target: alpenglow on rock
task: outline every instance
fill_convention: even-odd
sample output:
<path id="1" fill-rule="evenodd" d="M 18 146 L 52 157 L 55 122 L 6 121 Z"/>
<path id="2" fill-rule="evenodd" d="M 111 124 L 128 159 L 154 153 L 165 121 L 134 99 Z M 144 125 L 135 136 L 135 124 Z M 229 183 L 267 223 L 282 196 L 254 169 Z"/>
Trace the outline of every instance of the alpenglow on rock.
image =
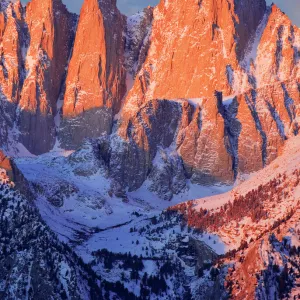
<path id="1" fill-rule="evenodd" d="M 19 1 L 7 1 L 1 5 L 0 22 L 1 53 L 0 74 L 1 96 L 1 126 L 0 141 L 3 146 L 19 142 L 33 154 L 46 153 L 56 145 L 64 149 L 77 150 L 86 138 L 98 138 L 105 134 L 105 145 L 102 149 L 109 162 L 107 171 L 113 181 L 112 188 L 120 193 L 127 189 L 131 190 L 139 188 L 147 179 L 158 182 L 165 174 L 170 175 L 167 180 L 160 185 L 153 183 L 150 188 L 170 199 L 168 187 L 177 194 L 179 186 L 185 188 L 184 180 L 189 179 L 193 182 L 208 185 L 218 183 L 232 183 L 238 174 L 250 173 L 261 169 L 277 157 L 289 137 L 298 134 L 299 100 L 300 31 L 275 5 L 267 7 L 265 1 L 215 1 L 163 1 L 155 8 L 147 8 L 143 11 L 126 19 L 117 9 L 115 1 L 101 0 L 85 0 L 77 24 L 75 16 L 69 13 L 60 0 L 32 0 L 25 10 Z M 170 180 L 171 174 L 181 182 L 174 185 Z M 158 160 L 165 164 L 161 167 L 157 165 Z"/>
<path id="2" fill-rule="evenodd" d="M 68 70 L 63 108 L 63 119 L 61 124 L 60 137 L 61 143 L 63 147 L 72 149 L 79 146 L 86 137 L 97 137 L 104 133 L 111 133 L 113 117 L 120 109 L 122 100 L 126 91 L 126 74 L 124 66 L 124 53 L 125 43 L 123 31 L 125 30 L 125 17 L 121 15 L 116 6 L 116 0 L 112 1 L 92 0 L 85 0 L 81 11 L 77 29 L 74 47 Z"/>
<path id="3" fill-rule="evenodd" d="M 72 44 L 74 24 L 74 17 L 59 0 L 32 0 L 27 6 L 25 10 L 19 1 L 9 1 L 0 15 L 0 34 L 2 42 L 1 51 L 2 58 L 0 78 L 2 98 L 11 104 L 8 109 L 19 129 L 19 141 L 31 152 L 35 154 L 45 153 L 53 148 L 55 141 L 55 127 L 54 118 L 57 111 L 56 107 Z"/>
<path id="4" fill-rule="evenodd" d="M 267 9 L 265 1 L 257 1 L 254 6 L 249 1 L 229 2 L 225 4 L 220 1 L 205 1 L 188 3 L 179 1 L 162 2 L 154 9 L 151 33 L 149 37 L 150 44 L 146 59 L 135 79 L 133 87 L 128 94 L 119 120 L 118 135 L 127 141 L 129 135 L 141 149 L 146 147 L 144 142 L 153 128 L 151 115 L 156 113 L 149 111 L 149 115 L 140 113 L 141 107 L 156 99 L 175 100 L 182 99 L 193 103 L 198 107 L 201 122 L 196 119 L 180 137 L 182 142 L 176 150 L 184 165 L 186 176 L 199 183 L 212 184 L 218 181 L 225 182 L 241 173 L 250 173 L 258 170 L 268 164 L 278 156 L 286 139 L 298 133 L 298 126 L 297 122 L 299 98 L 299 69 L 300 31 L 274 4 Z M 153 153 L 154 159 L 156 146 L 150 146 L 149 153 Z M 141 171 L 134 174 L 143 174 L 148 171 Z M 232 174 L 224 178 L 222 174 Z M 166 116 L 171 112 L 165 110 Z"/>

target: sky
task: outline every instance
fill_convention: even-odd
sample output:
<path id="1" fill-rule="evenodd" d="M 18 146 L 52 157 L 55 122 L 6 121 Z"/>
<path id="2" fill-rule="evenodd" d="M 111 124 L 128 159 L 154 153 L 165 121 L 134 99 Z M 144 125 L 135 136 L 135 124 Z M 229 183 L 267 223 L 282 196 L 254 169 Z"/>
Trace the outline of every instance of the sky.
<path id="1" fill-rule="evenodd" d="M 268 4 L 275 3 L 290 17 L 297 26 L 300 26 L 300 0 L 267 0 Z M 130 15 L 149 5 L 155 6 L 160 0 L 117 0 L 119 9 L 125 14 Z M 70 10 L 74 12 L 79 13 L 83 0 L 62 0 L 67 5 Z M 28 0 L 20 0 L 25 3 L 30 1 Z"/>

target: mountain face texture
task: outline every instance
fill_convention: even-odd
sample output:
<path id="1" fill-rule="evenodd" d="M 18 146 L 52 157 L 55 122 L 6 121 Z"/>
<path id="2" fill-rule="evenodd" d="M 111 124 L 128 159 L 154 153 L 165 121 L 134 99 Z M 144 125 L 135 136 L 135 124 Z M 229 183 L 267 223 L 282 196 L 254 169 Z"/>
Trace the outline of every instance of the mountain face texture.
<path id="1" fill-rule="evenodd" d="M 299 299 L 300 231 L 299 221 L 300 201 L 299 137 L 300 103 L 300 31 L 276 5 L 267 6 L 265 0 L 162 0 L 155 8 L 149 7 L 130 17 L 123 16 L 117 8 L 116 0 L 85 0 L 79 16 L 70 13 L 61 0 L 32 0 L 24 7 L 19 0 L 1 0 L 0 8 L 0 299 L 117 299 L 165 300 L 178 299 Z"/>
<path id="2" fill-rule="evenodd" d="M 24 79 L 19 106 L 20 110 L 19 121 L 19 127 L 21 130 L 21 141 L 30 152 L 37 153 L 42 153 L 48 151 L 53 148 L 55 140 L 55 127 L 54 118 L 57 112 L 57 101 L 60 91 L 70 53 L 73 37 L 73 17 L 67 10 L 60 0 L 51 1 L 31 1 L 26 8 L 26 15 L 25 20 L 28 33 L 29 44 L 26 50 L 25 69 L 26 74 Z"/>
<path id="3" fill-rule="evenodd" d="M 34 154 L 44 153 L 56 146 L 71 150 L 78 148 L 86 138 L 98 138 L 104 133 L 107 137 L 105 144 L 109 173 L 113 181 L 112 192 L 138 189 L 151 174 L 151 178 L 161 177 L 154 161 L 159 149 L 177 159 L 164 184 L 170 186 L 174 172 L 181 174 L 180 186 L 184 187 L 186 178 L 197 184 L 232 183 L 239 174 L 247 174 L 258 170 L 267 165 L 279 155 L 286 139 L 298 133 L 300 30 L 274 5 L 267 7 L 265 1 L 199 1 L 163 1 L 154 9 L 149 7 L 126 20 L 117 9 L 115 1 L 85 0 L 77 24 L 76 17 L 69 13 L 60 0 L 30 1 L 25 10 L 19 1 L 5 1 L 1 6 L 1 68 L 0 77 L 2 105 L 1 123 L 5 124 L 1 136 L 4 145 L 15 141 Z M 151 188 L 161 194 L 163 188 L 155 185 Z M 163 123 L 170 119 L 170 129 Z M 121 142 L 123 151 L 116 149 Z M 165 199 L 173 196 L 168 192 Z"/>
<path id="4" fill-rule="evenodd" d="M 127 193 L 127 198 L 110 196 L 105 163 L 108 157 L 103 156 L 101 165 L 98 156 L 105 152 L 104 144 L 88 141 L 78 150 L 67 157 L 54 157 L 50 154 L 35 158 L 18 158 L 16 163 L 27 179 L 42 217 L 58 236 L 69 244 L 75 252 L 86 260 L 97 275 L 107 279 L 109 283 L 118 282 L 117 287 L 125 286 L 129 291 L 142 299 L 194 299 L 293 299 L 299 295 L 299 255 L 300 251 L 299 200 L 300 186 L 299 153 L 300 137 L 296 136 L 288 140 L 281 155 L 263 169 L 255 173 L 251 177 L 224 194 L 181 203 L 155 215 L 151 209 L 157 202 L 153 194 Z M 161 179 L 176 166 L 176 159 L 172 154 L 160 148 L 154 161 L 157 179 Z M 173 190 L 180 174 L 174 174 Z M 174 202 L 164 201 L 158 203 L 167 206 Z M 136 290 L 137 283 L 141 287 L 140 292 Z M 165 193 L 163 183 L 160 192 Z M 160 161 L 165 161 L 164 169 Z M 119 299 L 132 299 L 124 296 Z M 191 196 L 184 195 L 184 200 Z M 166 100 L 165 105 L 172 102 Z M 179 196 L 176 201 L 181 202 Z"/>
<path id="5" fill-rule="evenodd" d="M 169 2 L 161 1 L 154 11 L 154 17 L 152 25 L 151 44 L 146 61 L 132 91 L 132 97 L 139 101 L 149 98 L 165 98 L 169 99 L 180 98 L 192 98 L 211 97 L 217 89 L 230 94 L 232 90 L 227 78 L 226 67 L 238 69 L 238 57 L 237 52 L 244 53 L 249 40 L 248 35 L 255 32 L 265 12 L 265 1 L 259 1 L 254 5 L 246 6 L 245 1 L 237 1 L 237 5 L 231 1 L 224 4 L 223 1 L 189 1 L 175 1 Z M 239 11 L 246 11 L 254 24 L 248 24 L 244 22 L 244 15 L 238 16 Z M 248 34 L 239 39 L 239 33 L 247 30 Z M 238 45 L 240 50 L 236 50 Z"/>
<path id="6" fill-rule="evenodd" d="M 138 111 L 136 115 L 128 120 L 126 124 L 124 120 L 118 131 L 119 136 L 113 136 L 112 146 L 109 151 L 110 174 L 112 178 L 133 190 L 139 188 L 145 180 L 155 162 L 158 148 L 164 149 L 176 157 L 177 163 L 173 168 L 176 173 L 181 172 L 183 181 L 180 185 L 184 185 L 186 175 L 195 183 L 208 184 L 220 182 L 233 182 L 232 159 L 227 150 L 224 140 L 225 122 L 218 110 L 217 105 L 217 96 L 209 101 L 198 102 L 195 104 L 184 99 L 176 101 L 164 100 L 151 100 L 146 102 Z M 172 181 L 172 172 L 163 180 Z M 163 166 L 165 162 L 161 161 L 158 167 Z M 201 170 L 197 169 L 199 165 L 203 166 Z M 163 184 L 159 179 L 157 185 Z M 121 164 L 122 168 L 115 168 Z M 211 135 L 215 136 L 211 140 Z"/>
<path id="7" fill-rule="evenodd" d="M 237 175 L 256 171 L 267 165 L 278 156 L 286 139 L 298 133 L 297 114 L 299 101 L 299 28 L 293 26 L 288 18 L 274 5 L 268 9 L 263 1 L 256 1 L 254 6 L 246 1 L 227 3 L 212 1 L 193 2 L 188 6 L 185 1 L 162 2 L 154 9 L 151 33 L 149 38 L 150 44 L 145 62 L 135 79 L 133 87 L 128 93 L 119 121 L 117 134 L 131 146 L 135 152 L 136 144 L 144 152 L 155 153 L 157 145 L 144 143 L 152 129 L 153 121 L 141 113 L 143 106 L 155 99 L 165 99 L 173 101 L 180 99 L 199 106 L 198 122 L 196 114 L 188 130 L 182 131 L 178 130 L 173 140 L 177 153 L 183 164 L 186 176 L 194 182 L 205 184 L 211 184 L 217 182 L 232 182 Z M 142 183 L 152 168 L 149 164 L 141 163 L 146 169 L 138 173 Z M 164 108 L 164 115 L 172 115 L 172 111 Z M 134 176 L 133 187 L 137 182 L 137 176 Z M 150 161 L 155 156 L 151 154 Z"/>
<path id="8" fill-rule="evenodd" d="M 134 79 L 136 75 L 140 70 L 147 56 L 150 44 L 149 38 L 151 33 L 153 17 L 153 7 L 146 7 L 143 11 L 136 14 L 132 16 L 127 18 L 126 31 L 126 46 L 125 65 L 128 72 Z M 130 84 L 128 81 L 127 83 L 129 86 Z"/>
<path id="9" fill-rule="evenodd" d="M 65 6 L 59 1 L 31 1 L 25 10 L 19 1 L 7 4 L 7 9 L 1 12 L 1 55 L 2 59 L 0 80 L 2 89 L 2 98 L 8 102 L 6 105 L 16 121 L 15 127 L 19 129 L 19 140 L 31 153 L 38 154 L 46 152 L 53 148 L 55 141 L 55 127 L 54 118 L 57 111 L 56 104 L 60 91 L 72 44 L 74 16 L 68 12 Z"/>
<path id="10" fill-rule="evenodd" d="M 120 109 L 122 100 L 126 91 L 126 72 L 124 66 L 124 58 L 125 42 L 123 33 L 125 29 L 125 17 L 121 15 L 116 6 L 116 1 L 86 0 L 83 5 L 78 22 L 75 41 L 71 59 L 69 64 L 64 97 L 63 107 L 61 136 L 62 146 L 69 149 L 73 149 L 81 144 L 84 138 L 91 137 L 97 137 L 104 133 L 111 133 L 113 117 Z"/>

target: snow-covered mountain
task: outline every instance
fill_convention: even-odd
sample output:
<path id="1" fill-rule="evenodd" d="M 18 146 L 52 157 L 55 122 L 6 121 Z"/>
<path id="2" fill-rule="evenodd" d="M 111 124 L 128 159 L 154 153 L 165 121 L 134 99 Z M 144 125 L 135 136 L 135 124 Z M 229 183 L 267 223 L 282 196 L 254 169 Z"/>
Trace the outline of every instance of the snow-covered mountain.
<path id="1" fill-rule="evenodd" d="M 165 299 L 294 299 L 300 295 L 299 276 L 299 218 L 300 172 L 298 165 L 300 98 L 300 31 L 276 5 L 267 7 L 265 0 L 201 0 L 161 0 L 157 7 L 149 7 L 131 17 L 124 17 L 117 8 L 115 0 L 85 0 L 80 15 L 71 14 L 60 0 L 32 0 L 24 7 L 19 0 L 7 0 L 0 3 L 0 165 L 0 263 L 0 299 Z"/>
<path id="2" fill-rule="evenodd" d="M 231 191 L 225 192 L 228 187 L 201 187 L 192 185 L 189 193 L 183 194 L 169 202 L 159 199 L 145 189 L 130 193 L 120 198 L 110 196 L 108 180 L 105 176 L 105 169 L 91 154 L 91 144 L 86 144 L 82 149 L 65 157 L 54 157 L 48 154 L 37 158 L 16 159 L 16 164 L 29 181 L 30 188 L 43 219 L 62 241 L 67 242 L 83 260 L 91 265 L 97 274 L 111 282 L 121 281 L 129 291 L 146 299 L 148 294 L 153 299 L 171 299 L 176 296 L 183 300 L 185 297 L 223 299 L 229 296 L 233 299 L 260 299 L 266 295 L 267 299 L 288 298 L 299 294 L 298 278 L 299 266 L 298 256 L 300 243 L 299 238 L 300 185 L 299 152 L 300 137 L 294 137 L 288 141 L 281 155 L 263 170 L 240 178 L 235 187 Z M 161 213 L 160 211 L 168 206 L 185 199 L 198 198 L 197 191 L 202 198 L 174 205 Z M 151 275 L 162 288 L 156 291 L 148 280 Z M 211 193 L 220 194 L 204 198 Z"/>
<path id="3" fill-rule="evenodd" d="M 299 222 L 300 206 L 300 186 L 299 153 L 300 137 L 295 137 L 288 142 L 281 156 L 264 169 L 253 174 L 243 182 L 228 192 L 221 195 L 195 200 L 180 204 L 169 209 L 183 215 L 185 224 L 200 233 L 216 235 L 218 241 L 223 244 L 225 257 L 216 262 L 221 275 L 216 279 L 222 281 L 233 299 L 291 299 L 300 295 L 299 276 L 300 226 Z"/>

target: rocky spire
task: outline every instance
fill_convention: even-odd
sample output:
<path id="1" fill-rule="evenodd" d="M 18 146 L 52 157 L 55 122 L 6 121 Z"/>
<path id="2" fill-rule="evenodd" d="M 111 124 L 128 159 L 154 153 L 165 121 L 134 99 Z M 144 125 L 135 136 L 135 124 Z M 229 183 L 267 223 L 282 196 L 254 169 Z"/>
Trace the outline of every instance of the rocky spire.
<path id="1" fill-rule="evenodd" d="M 16 104 L 19 102 L 21 86 L 22 84 L 22 69 L 23 65 L 22 48 L 24 40 L 23 31 L 24 23 L 23 12 L 23 8 L 19 0 L 16 2 L 7 4 L 6 10 L 0 13 L 0 38 L 1 42 L 0 53 L 1 57 L 0 70 L 0 76 L 1 90 L 5 98 L 10 102 Z"/>
<path id="2" fill-rule="evenodd" d="M 33 0 L 27 4 L 25 21 L 28 35 L 25 66 L 26 74 L 19 104 L 20 109 L 19 124 L 21 132 L 21 141 L 29 151 L 36 154 L 43 153 L 52 149 L 55 141 L 55 130 L 54 117 L 56 113 L 56 104 L 61 88 L 71 49 L 73 38 L 73 30 L 74 16 L 68 12 L 64 4 L 59 0 Z"/>
<path id="3" fill-rule="evenodd" d="M 123 33 L 125 26 L 125 17 L 121 15 L 116 6 L 116 1 L 104 0 L 85 0 L 82 7 L 78 24 L 73 52 L 68 71 L 63 109 L 63 118 L 61 134 L 61 141 L 63 146 L 68 148 L 78 146 L 85 137 L 95 137 L 100 135 L 104 132 L 108 133 L 111 131 L 113 115 L 119 111 L 121 103 L 126 91 L 125 81 L 126 77 L 124 66 L 124 51 L 125 43 Z"/>

